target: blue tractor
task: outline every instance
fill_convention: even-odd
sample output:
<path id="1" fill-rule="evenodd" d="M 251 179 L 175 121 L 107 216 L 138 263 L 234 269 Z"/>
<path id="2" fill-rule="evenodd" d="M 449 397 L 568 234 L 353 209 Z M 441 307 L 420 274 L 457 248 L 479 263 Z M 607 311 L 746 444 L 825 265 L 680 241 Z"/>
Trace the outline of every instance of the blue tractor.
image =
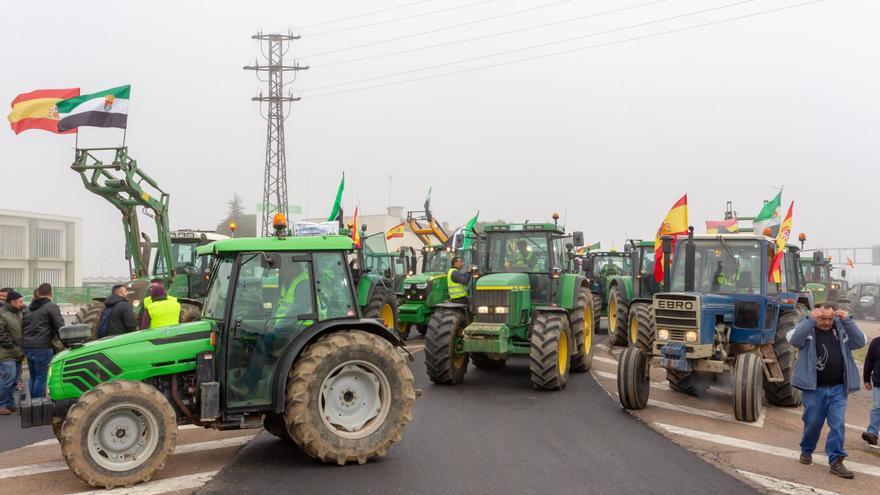
<path id="1" fill-rule="evenodd" d="M 775 406 L 793 407 L 801 404 L 801 393 L 790 384 L 798 352 L 787 341 L 785 336 L 796 324 L 811 305 L 803 283 L 796 250 L 787 248 L 782 267 L 782 281 L 778 284 L 768 281 L 769 268 L 773 258 L 775 240 L 766 236 L 749 234 L 695 235 L 691 226 L 688 236 L 674 246 L 673 237 L 663 238 L 665 291 L 653 295 L 654 328 L 642 330 L 648 334 L 651 346 L 630 346 L 621 355 L 618 368 L 618 389 L 620 404 L 627 409 L 642 409 L 647 405 L 650 388 L 650 370 L 653 365 L 665 369 L 671 389 L 695 396 L 701 395 L 714 382 L 729 381 L 733 389 L 734 416 L 740 421 L 754 422 L 761 416 L 763 399 Z"/>

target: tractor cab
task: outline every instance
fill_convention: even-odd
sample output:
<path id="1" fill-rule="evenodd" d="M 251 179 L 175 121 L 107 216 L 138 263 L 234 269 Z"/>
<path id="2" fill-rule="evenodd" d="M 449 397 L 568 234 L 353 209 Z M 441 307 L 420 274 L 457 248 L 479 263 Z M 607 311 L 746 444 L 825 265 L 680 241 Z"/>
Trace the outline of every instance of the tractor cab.
<path id="1" fill-rule="evenodd" d="M 806 288 L 810 291 L 816 304 L 827 302 L 831 303 L 847 311 L 851 311 L 851 302 L 847 294 L 847 284 L 845 280 L 846 270 L 841 268 L 841 279 L 834 279 L 833 274 L 834 267 L 830 256 L 826 257 L 822 250 L 805 250 L 801 252 L 800 261 L 802 270 L 806 284 Z"/>

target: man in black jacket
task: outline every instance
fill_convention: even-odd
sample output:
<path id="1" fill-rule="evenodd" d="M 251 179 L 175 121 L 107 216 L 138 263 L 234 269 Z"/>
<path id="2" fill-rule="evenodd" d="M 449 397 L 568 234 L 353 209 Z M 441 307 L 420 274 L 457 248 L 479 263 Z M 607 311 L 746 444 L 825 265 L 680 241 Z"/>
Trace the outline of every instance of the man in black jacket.
<path id="1" fill-rule="evenodd" d="M 44 397 L 49 365 L 54 354 L 52 339 L 56 336 L 59 329 L 65 324 L 57 304 L 52 302 L 52 285 L 43 282 L 37 289 L 35 293 L 35 298 L 29 306 L 30 313 L 23 322 L 23 335 L 22 344 L 29 371 L 29 392 L 32 399 Z"/>
<path id="2" fill-rule="evenodd" d="M 126 286 L 121 284 L 113 286 L 110 297 L 105 300 L 105 308 L 110 309 L 110 312 L 107 329 L 107 336 L 119 335 L 137 330 L 137 324 L 132 305 L 127 301 L 128 292 Z"/>
<path id="3" fill-rule="evenodd" d="M 873 403 L 869 418 L 869 424 L 866 431 L 862 433 L 862 438 L 871 445 L 878 446 L 878 433 L 880 433 L 880 337 L 876 337 L 871 342 L 864 361 L 863 378 L 865 388 L 872 392 Z"/>

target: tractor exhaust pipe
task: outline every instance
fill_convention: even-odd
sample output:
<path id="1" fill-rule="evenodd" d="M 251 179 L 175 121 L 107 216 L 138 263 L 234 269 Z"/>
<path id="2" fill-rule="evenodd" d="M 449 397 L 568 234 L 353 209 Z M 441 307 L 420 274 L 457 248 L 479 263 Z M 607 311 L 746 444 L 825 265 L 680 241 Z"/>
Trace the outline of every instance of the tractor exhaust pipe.
<path id="1" fill-rule="evenodd" d="M 688 232 L 688 238 L 685 247 L 685 269 L 684 292 L 693 292 L 695 284 L 695 246 L 693 238 L 694 234 L 694 227 L 689 225 Z"/>
<path id="2" fill-rule="evenodd" d="M 663 256 L 663 268 L 664 278 L 663 282 L 665 291 L 669 291 L 671 286 L 671 258 L 673 247 L 674 237 L 669 235 L 665 235 L 661 237 Z"/>

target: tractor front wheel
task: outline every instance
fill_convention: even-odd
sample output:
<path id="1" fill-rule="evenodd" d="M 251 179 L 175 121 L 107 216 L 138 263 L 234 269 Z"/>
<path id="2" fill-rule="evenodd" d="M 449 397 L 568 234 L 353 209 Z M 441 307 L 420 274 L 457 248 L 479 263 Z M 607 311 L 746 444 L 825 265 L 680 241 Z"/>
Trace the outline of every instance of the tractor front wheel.
<path id="1" fill-rule="evenodd" d="M 410 422 L 412 406 L 415 400 L 414 379 L 401 354 L 390 342 L 378 336 L 359 330 L 343 330 L 324 335 L 308 346 L 289 372 L 286 391 L 285 426 L 294 442 L 308 455 L 323 462 L 341 465 L 351 462 L 362 464 L 373 458 L 384 456 L 392 444 L 400 440 L 405 426 Z"/>
<path id="2" fill-rule="evenodd" d="M 463 311 L 453 309 L 439 308 L 433 315 L 428 325 L 424 352 L 427 373 L 432 382 L 447 385 L 462 383 L 466 373 L 469 359 L 468 354 L 457 354 L 455 347 L 456 339 L 461 337 L 467 324 L 467 320 Z"/>
<path id="3" fill-rule="evenodd" d="M 763 368 L 760 356 L 756 353 L 748 352 L 737 356 L 733 373 L 733 400 L 734 416 L 738 421 L 755 422 L 760 416 L 762 405 Z"/>
<path id="4" fill-rule="evenodd" d="M 618 346 L 626 346 L 628 341 L 627 338 L 627 322 L 628 306 L 621 294 L 619 285 L 614 285 L 610 290 L 609 294 L 607 316 L 609 332 L 611 335 L 613 345 Z"/>
<path id="5" fill-rule="evenodd" d="M 650 391 L 650 368 L 647 355 L 638 347 L 630 346 L 622 353 L 619 361 L 617 375 L 618 395 L 621 406 L 630 410 L 644 409 L 647 405 Z"/>
<path id="6" fill-rule="evenodd" d="M 394 294 L 382 287 L 377 285 L 373 290 L 363 311 L 364 317 L 369 318 L 377 319 L 387 328 L 393 331 L 397 328 L 398 321 L 398 311 L 396 298 Z"/>
<path id="7" fill-rule="evenodd" d="M 677 370 L 673 370 L 667 369 L 667 379 L 671 390 L 695 397 L 701 397 L 708 389 L 710 385 L 709 380 L 704 376 L 695 372 L 685 372 Z"/>
<path id="8" fill-rule="evenodd" d="M 573 372 L 587 372 L 590 368 L 592 363 L 594 331 L 595 332 L 593 315 L 595 311 L 592 294 L 587 288 L 581 288 L 578 292 L 575 306 L 569 314 L 569 325 L 574 341 L 575 347 L 571 359 L 571 368 Z"/>
<path id="9" fill-rule="evenodd" d="M 80 397 L 70 409 L 61 427 L 61 447 L 63 456 L 72 472 L 91 486 L 107 488 L 130 487 L 136 483 L 149 481 L 156 472 L 164 467 L 168 457 L 174 450 L 178 433 L 175 412 L 168 400 L 156 388 L 143 382 L 119 380 L 100 384 Z"/>
<path id="10" fill-rule="evenodd" d="M 629 345 L 637 347 L 646 352 L 651 350 L 654 340 L 654 322 L 653 309 L 652 305 L 648 303 L 636 302 L 631 305 L 629 313 L 628 330 L 628 335 Z"/>
<path id="11" fill-rule="evenodd" d="M 560 312 L 542 312 L 537 315 L 531 329 L 530 369 L 533 388 L 545 390 L 562 390 L 566 385 L 569 377 L 572 342 L 567 315 Z"/>

